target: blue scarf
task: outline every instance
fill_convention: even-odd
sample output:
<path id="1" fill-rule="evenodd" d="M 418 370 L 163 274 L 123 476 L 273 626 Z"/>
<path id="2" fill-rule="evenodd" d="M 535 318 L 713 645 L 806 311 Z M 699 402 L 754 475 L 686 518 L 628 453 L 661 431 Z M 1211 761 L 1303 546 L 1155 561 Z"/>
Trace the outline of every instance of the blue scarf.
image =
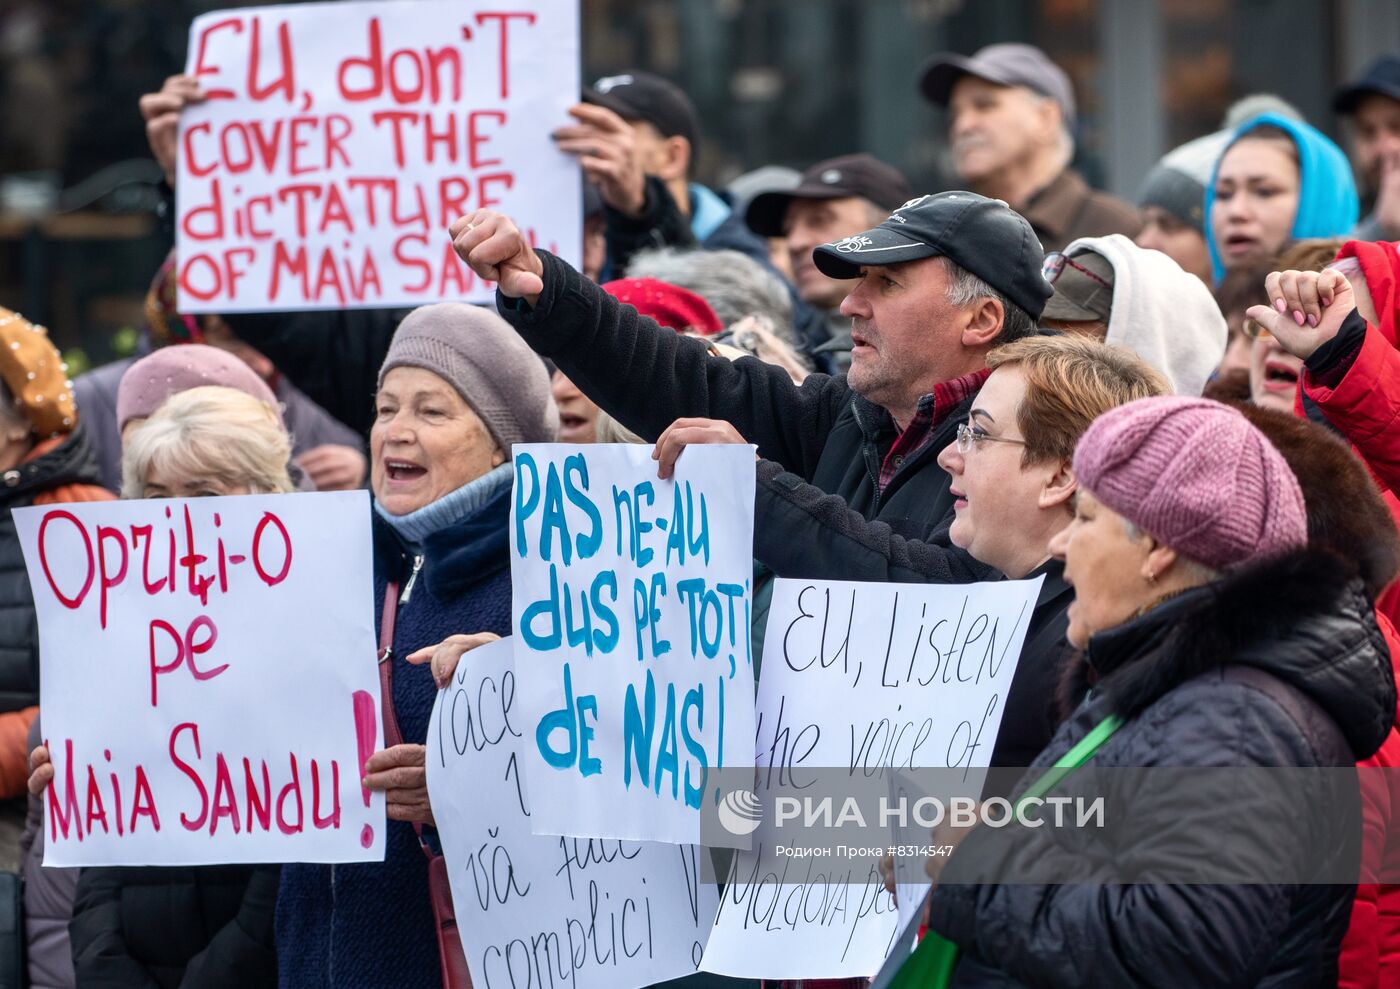
<path id="1" fill-rule="evenodd" d="M 478 514 L 502 491 L 510 486 L 513 478 L 513 469 L 510 463 L 505 463 L 417 510 L 400 516 L 389 514 L 376 499 L 374 503 L 375 511 L 396 533 L 399 537 L 412 546 L 419 546 L 432 535 Z"/>
<path id="2" fill-rule="evenodd" d="M 1359 215 L 1359 201 L 1351 167 L 1345 153 L 1321 132 L 1305 123 L 1267 112 L 1253 118 L 1238 127 L 1226 147 L 1226 151 L 1242 136 L 1255 128 L 1267 125 L 1284 131 L 1292 138 L 1298 152 L 1300 177 L 1299 203 L 1291 231 L 1293 239 L 1345 236 L 1356 225 Z M 1204 215 L 1211 261 L 1217 286 L 1224 275 L 1224 266 L 1214 237 L 1211 216 L 1220 161 L 1225 155 L 1222 150 L 1205 190 Z"/>

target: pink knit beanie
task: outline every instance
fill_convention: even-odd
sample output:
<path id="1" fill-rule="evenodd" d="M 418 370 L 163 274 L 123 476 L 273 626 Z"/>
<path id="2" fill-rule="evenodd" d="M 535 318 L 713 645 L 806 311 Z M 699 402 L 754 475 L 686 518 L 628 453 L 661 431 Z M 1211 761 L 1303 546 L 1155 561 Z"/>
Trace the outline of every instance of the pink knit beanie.
<path id="1" fill-rule="evenodd" d="M 1098 501 L 1183 555 L 1217 571 L 1246 565 L 1304 546 L 1307 540 L 1306 510 L 1299 484 L 1283 458 L 1266 437 L 1234 409 L 1209 399 L 1165 396 L 1137 400 L 1108 411 L 1095 420 L 1080 439 L 1073 459 L 1078 480 Z"/>
<path id="2" fill-rule="evenodd" d="M 119 431 L 130 419 L 148 417 L 173 394 L 202 386 L 225 386 L 244 392 L 270 406 L 282 422 L 280 405 L 271 388 L 243 361 L 229 352 L 204 344 L 191 343 L 164 347 L 133 363 L 123 375 L 118 387 L 116 410 Z"/>

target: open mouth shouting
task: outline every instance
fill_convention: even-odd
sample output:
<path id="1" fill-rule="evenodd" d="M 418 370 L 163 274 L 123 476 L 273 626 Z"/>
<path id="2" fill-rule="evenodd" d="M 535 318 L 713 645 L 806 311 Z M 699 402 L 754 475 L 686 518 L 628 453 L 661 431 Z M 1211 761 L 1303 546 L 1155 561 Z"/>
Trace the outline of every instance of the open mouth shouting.
<path id="1" fill-rule="evenodd" d="M 411 461 L 400 458 L 385 458 L 385 472 L 387 480 L 391 483 L 410 483 L 418 480 L 427 475 L 427 469 Z"/>
<path id="2" fill-rule="evenodd" d="M 1262 387 L 1265 391 L 1292 394 L 1296 389 L 1299 378 L 1299 371 L 1295 358 L 1292 362 L 1284 357 L 1274 356 L 1265 360 Z"/>

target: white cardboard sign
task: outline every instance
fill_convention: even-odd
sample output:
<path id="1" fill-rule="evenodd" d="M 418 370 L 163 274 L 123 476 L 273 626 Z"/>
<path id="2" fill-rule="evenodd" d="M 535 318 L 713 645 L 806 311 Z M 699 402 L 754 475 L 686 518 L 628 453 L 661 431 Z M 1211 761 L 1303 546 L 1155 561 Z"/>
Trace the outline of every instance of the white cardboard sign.
<path id="1" fill-rule="evenodd" d="M 522 756 L 533 741 L 525 729 L 512 657 L 513 639 L 505 639 L 465 654 L 450 685 L 440 693 L 428 728 L 427 781 L 448 868 L 458 925 L 474 984 L 482 988 L 563 985 L 579 989 L 635 989 L 695 972 L 718 904 L 715 887 L 701 883 L 697 846 L 532 835 L 530 805 L 522 779 Z"/>
<path id="2" fill-rule="evenodd" d="M 769 775 L 821 768 L 848 770 L 854 787 L 874 781 L 887 792 L 892 774 L 901 769 L 949 768 L 973 774 L 987 766 L 1042 579 L 947 586 L 777 579 L 769 614 L 757 705 L 757 763 Z M 758 850 L 783 846 L 783 829 L 773 816 L 765 818 L 754 833 L 755 849 L 738 852 L 701 968 L 718 974 L 767 979 L 870 977 L 878 970 L 899 931 L 897 912 L 882 884 L 876 855 L 794 862 L 782 874 L 768 870 Z M 911 897 L 918 897 L 918 882 L 905 887 Z"/>
<path id="3" fill-rule="evenodd" d="M 441 301 L 489 302 L 495 286 L 476 277 L 451 249 L 447 228 L 458 216 L 489 206 L 509 214 L 537 244 L 577 262 L 582 250 L 581 181 L 576 160 L 554 148 L 550 131 L 570 122 L 565 110 L 579 100 L 579 6 L 570 0 L 376 0 L 243 8 L 202 14 L 192 23 L 186 73 L 198 79 L 207 97 L 181 114 L 177 187 L 177 269 L 179 310 L 186 313 L 373 307 L 410 307 Z"/>
<path id="4" fill-rule="evenodd" d="M 679 459 L 674 478 L 662 482 L 646 445 L 516 445 L 511 537 L 514 629 L 527 748 L 526 773 L 535 833 L 693 844 L 700 842 L 700 809 L 711 770 L 753 765 L 754 695 L 750 632 L 755 466 L 753 448 L 746 445 L 693 446 Z"/>
<path id="5" fill-rule="evenodd" d="M 369 505 L 365 492 L 62 504 L 14 511 L 39 620 L 43 730 L 57 775 L 45 795 L 46 866 L 381 861 L 384 847 L 385 799 L 360 787 L 364 760 L 383 745 L 373 620 Z"/>

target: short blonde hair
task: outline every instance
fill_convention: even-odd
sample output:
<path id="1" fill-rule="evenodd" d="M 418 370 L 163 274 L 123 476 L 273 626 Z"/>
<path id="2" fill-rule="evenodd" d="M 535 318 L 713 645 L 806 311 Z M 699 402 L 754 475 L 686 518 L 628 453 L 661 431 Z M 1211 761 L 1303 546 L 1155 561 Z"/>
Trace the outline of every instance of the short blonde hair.
<path id="1" fill-rule="evenodd" d="M 1026 466 L 1058 459 L 1070 460 L 1078 441 L 1095 418 L 1112 408 L 1142 398 L 1172 393 L 1164 377 L 1133 352 L 1078 335 L 1025 337 L 989 352 L 986 359 L 987 368 L 1017 367 L 1025 377 L 1026 391 L 1017 411 L 1017 424 L 1025 443 L 1022 464 Z"/>
<path id="2" fill-rule="evenodd" d="M 287 471 L 292 445 L 273 408 L 242 391 L 223 386 L 201 386 L 171 395 L 148 419 L 136 426 L 123 444 L 122 495 L 126 498 L 144 498 L 151 468 L 181 475 L 214 478 L 230 487 L 247 487 L 254 493 L 284 493 L 296 490 Z"/>

